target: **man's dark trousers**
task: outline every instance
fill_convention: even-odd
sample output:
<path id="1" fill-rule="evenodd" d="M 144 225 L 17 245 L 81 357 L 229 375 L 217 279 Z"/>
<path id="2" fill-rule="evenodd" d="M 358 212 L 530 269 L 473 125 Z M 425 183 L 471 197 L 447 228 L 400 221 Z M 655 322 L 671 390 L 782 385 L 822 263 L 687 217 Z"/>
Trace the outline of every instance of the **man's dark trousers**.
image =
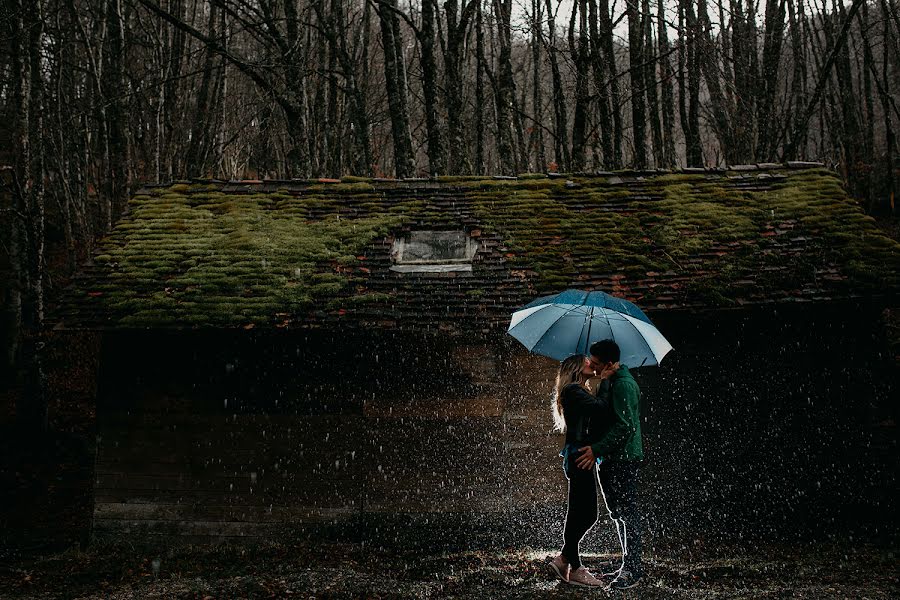
<path id="1" fill-rule="evenodd" d="M 607 508 L 616 528 L 623 551 L 622 569 L 629 571 L 636 577 L 643 576 L 643 567 L 641 558 L 642 550 L 640 515 L 637 485 L 641 461 L 623 461 L 603 460 L 598 467 L 598 476 L 602 492 Z"/>

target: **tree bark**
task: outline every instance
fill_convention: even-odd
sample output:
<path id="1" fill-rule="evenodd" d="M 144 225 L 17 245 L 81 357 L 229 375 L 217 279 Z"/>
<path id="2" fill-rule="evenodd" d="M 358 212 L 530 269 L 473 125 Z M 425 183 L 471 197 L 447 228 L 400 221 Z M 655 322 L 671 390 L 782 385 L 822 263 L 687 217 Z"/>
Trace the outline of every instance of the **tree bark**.
<path id="1" fill-rule="evenodd" d="M 602 152 L 602 159 L 597 166 L 610 167 L 613 162 L 613 126 L 610 108 L 609 84 L 606 79 L 604 68 L 603 50 L 598 27 L 599 20 L 597 0 L 588 0 L 588 15 L 591 62 L 592 72 L 595 86 L 597 90 L 597 104 L 599 115 L 598 123 Z"/>
<path id="2" fill-rule="evenodd" d="M 483 12 L 482 3 L 478 1 L 476 17 L 476 78 L 475 101 L 476 142 L 474 167 L 476 174 L 484 174 L 486 170 L 484 140 L 484 130 L 485 126 L 484 115 L 484 71 L 485 65 Z"/>
<path id="3" fill-rule="evenodd" d="M 632 112 L 633 148 L 633 156 L 632 165 L 636 170 L 647 169 L 646 129 L 646 107 L 644 101 L 644 88 L 643 65 L 644 60 L 642 23 L 638 0 L 626 0 L 626 8 L 628 23 L 630 91 L 630 101 Z"/>
<path id="4" fill-rule="evenodd" d="M 498 66 L 499 73 L 497 79 L 498 83 L 496 87 L 497 133 L 497 146 L 500 163 L 500 172 L 507 175 L 515 175 L 518 171 L 516 156 L 513 146 L 513 134 L 512 111 L 515 110 L 514 103 L 515 86 L 512 74 L 511 59 L 512 46 L 511 37 L 511 0 L 493 0 L 497 28 L 498 43 L 499 47 Z"/>
<path id="5" fill-rule="evenodd" d="M 190 137 L 185 163 L 185 169 L 190 177 L 202 177 L 206 173 L 209 142 L 209 133 L 214 124 L 210 118 L 214 113 L 210 108 L 210 99 L 213 82 L 215 62 L 215 54 L 213 49 L 206 47 L 202 77 L 197 95 L 197 100 L 193 118 L 191 122 Z M 211 37 L 215 37 L 216 25 L 218 14 L 215 5 L 210 5 L 210 10 L 208 24 L 208 32 Z"/>
<path id="6" fill-rule="evenodd" d="M 659 59 L 662 96 L 662 135 L 663 141 L 662 162 L 661 166 L 665 168 L 674 168 L 676 164 L 676 156 L 674 136 L 675 117 L 673 88 L 675 80 L 669 57 L 671 50 L 669 43 L 665 18 L 665 4 L 663 0 L 657 0 L 658 12 L 657 33 L 659 48 Z"/>
<path id="7" fill-rule="evenodd" d="M 782 156 L 782 160 L 791 160 L 795 159 L 799 141 L 805 137 L 809 121 L 818 105 L 823 93 L 832 69 L 845 42 L 852 21 L 864 0 L 854 0 L 847 13 L 842 26 L 829 49 L 827 47 L 827 57 L 816 78 L 816 84 L 809 102 L 799 118 L 795 122 L 794 127 Z"/>
<path id="8" fill-rule="evenodd" d="M 881 0 L 881 5 L 883 21 L 882 81 L 883 83 L 879 91 L 885 123 L 885 174 L 886 194 L 892 210 L 895 206 L 895 180 L 894 157 L 896 142 L 892 121 L 891 92 L 889 69 L 889 49 L 886 40 L 890 39 L 895 35 L 900 35 L 900 30 L 892 34 L 891 21 L 883 16 L 891 11 L 886 0 Z"/>
<path id="9" fill-rule="evenodd" d="M 18 126 L 15 131 L 16 152 L 14 158 L 14 194 L 21 228 L 16 238 L 24 243 L 17 253 L 20 263 L 15 269 L 19 272 L 22 292 L 21 311 L 20 363 L 25 373 L 24 392 L 17 397 L 16 414 L 17 422 L 23 431 L 45 431 L 48 425 L 46 383 L 43 367 L 44 283 L 44 247 L 45 241 L 43 129 L 43 85 L 41 71 L 41 37 L 44 24 L 40 3 L 27 0 L 20 0 L 13 5 L 14 28 L 12 65 L 13 93 Z"/>
<path id="10" fill-rule="evenodd" d="M 756 158 L 765 161 L 775 160 L 774 142 L 777 138 L 775 128 L 783 125 L 775 118 L 775 98 L 780 81 L 779 66 L 781 62 L 784 33 L 785 12 L 786 4 L 785 0 L 767 0 L 764 27 L 763 62 L 759 80 L 756 119 L 758 131 Z"/>
<path id="11" fill-rule="evenodd" d="M 652 153 L 654 157 L 654 165 L 659 168 L 664 161 L 663 156 L 662 128 L 660 120 L 659 101 L 659 96 L 657 88 L 656 57 L 653 44 L 654 40 L 649 0 L 642 0 L 642 17 L 644 36 L 644 81 L 647 103 L 647 113 L 649 117 L 652 143 L 653 144 Z"/>
<path id="12" fill-rule="evenodd" d="M 679 65 L 679 106 L 681 125 L 685 136 L 686 152 L 686 166 L 691 167 L 702 167 L 704 163 L 699 122 L 699 98 L 700 78 L 699 55 L 697 50 L 698 24 L 692 13 L 691 0 L 679 0 L 679 37 L 685 41 L 680 47 L 678 55 Z"/>
<path id="13" fill-rule="evenodd" d="M 590 57 L 588 44 L 586 14 L 586 0 L 576 0 L 573 4 L 569 25 L 568 38 L 570 51 L 575 69 L 575 102 L 573 119 L 572 136 L 571 169 L 576 172 L 585 171 L 585 138 L 589 101 L 588 78 L 588 70 Z M 576 41 L 576 27 L 578 31 L 578 36 Z"/>
<path id="14" fill-rule="evenodd" d="M 444 174 L 447 170 L 446 159 L 438 117 L 437 67 L 434 50 L 435 29 L 435 9 L 434 0 L 423 0 L 422 5 L 422 25 L 419 40 L 421 51 L 421 65 L 423 77 L 423 91 L 427 141 L 427 151 L 429 163 L 429 174 L 433 176 Z M 479 105 L 475 110 L 481 110 Z"/>
<path id="15" fill-rule="evenodd" d="M 444 56 L 445 88 L 445 103 L 448 115 L 449 161 L 449 170 L 451 174 L 460 174 L 466 170 L 466 153 L 463 122 L 463 82 L 462 63 L 464 44 L 469 23 L 479 0 L 469 0 L 460 13 L 458 0 L 447 0 L 444 4 L 446 23 L 446 40 Z"/>
<path id="16" fill-rule="evenodd" d="M 547 47 L 552 79 L 554 115 L 554 156 L 557 171 L 565 171 L 569 169 L 570 161 L 567 130 L 568 126 L 566 105 L 561 73 L 557 56 L 555 19 L 550 0 L 545 0 L 548 19 L 548 38 Z"/>
<path id="17" fill-rule="evenodd" d="M 619 84 L 618 68 L 616 62 L 615 48 L 613 40 L 613 28 L 608 0 L 599 0 L 599 14 L 601 45 L 605 53 L 610 89 L 610 98 L 613 123 L 613 153 L 610 167 L 617 170 L 623 166 L 622 148 L 624 133 L 624 128 L 622 116 L 622 105 Z"/>
<path id="18" fill-rule="evenodd" d="M 392 128 L 395 174 L 396 178 L 410 178 L 415 172 L 415 163 L 413 155 L 408 110 L 406 103 L 406 85 L 405 68 L 403 64 L 402 43 L 400 37 L 399 22 L 396 12 L 396 0 L 380 0 L 378 12 L 382 38 L 387 97 Z"/>

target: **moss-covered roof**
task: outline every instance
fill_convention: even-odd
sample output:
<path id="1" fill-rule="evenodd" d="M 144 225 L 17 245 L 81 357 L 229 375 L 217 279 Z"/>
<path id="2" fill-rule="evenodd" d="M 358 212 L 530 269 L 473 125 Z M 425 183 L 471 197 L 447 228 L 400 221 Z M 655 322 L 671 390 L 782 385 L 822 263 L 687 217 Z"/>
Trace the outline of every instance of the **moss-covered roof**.
<path id="1" fill-rule="evenodd" d="M 883 235 L 844 190 L 835 173 L 812 165 L 768 167 L 668 173 L 611 173 L 588 176 L 525 175 L 518 178 L 446 178 L 396 181 L 349 178 L 339 181 L 186 182 L 141 188 L 128 203 L 129 209 L 67 291 L 50 322 L 65 328 L 365 326 L 456 330 L 505 326 L 510 312 L 534 297 L 571 287 L 603 290 L 632 300 L 647 310 L 805 301 L 896 293 L 900 286 L 900 244 Z M 479 241 L 471 272 L 399 273 L 390 270 L 392 239 L 412 230 L 461 230 Z"/>

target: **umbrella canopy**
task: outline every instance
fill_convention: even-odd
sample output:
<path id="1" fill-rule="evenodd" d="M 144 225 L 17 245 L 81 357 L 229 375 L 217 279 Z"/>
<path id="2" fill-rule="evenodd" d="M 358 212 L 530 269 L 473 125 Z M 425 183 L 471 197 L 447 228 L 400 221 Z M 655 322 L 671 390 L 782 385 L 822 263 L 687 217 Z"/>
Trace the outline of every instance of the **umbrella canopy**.
<path id="1" fill-rule="evenodd" d="M 658 365 L 672 347 L 644 313 L 635 304 L 602 292 L 588 292 L 577 290 L 568 290 L 561 293 L 536 299 L 512 315 L 508 333 L 518 340 L 530 351 L 558 360 L 563 360 L 570 355 L 578 353 L 587 354 L 591 344 L 602 339 L 612 339 L 620 346 L 622 363 L 630 368 L 642 366 Z"/>

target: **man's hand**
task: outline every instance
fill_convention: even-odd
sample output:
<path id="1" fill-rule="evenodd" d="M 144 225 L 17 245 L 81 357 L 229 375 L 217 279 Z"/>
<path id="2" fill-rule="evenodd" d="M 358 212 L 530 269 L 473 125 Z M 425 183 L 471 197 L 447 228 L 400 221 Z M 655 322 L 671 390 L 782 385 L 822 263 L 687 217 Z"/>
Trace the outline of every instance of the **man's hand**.
<path id="1" fill-rule="evenodd" d="M 579 449 L 580 453 L 576 461 L 577 466 L 582 469 L 590 469 L 595 459 L 591 446 L 585 446 Z"/>

